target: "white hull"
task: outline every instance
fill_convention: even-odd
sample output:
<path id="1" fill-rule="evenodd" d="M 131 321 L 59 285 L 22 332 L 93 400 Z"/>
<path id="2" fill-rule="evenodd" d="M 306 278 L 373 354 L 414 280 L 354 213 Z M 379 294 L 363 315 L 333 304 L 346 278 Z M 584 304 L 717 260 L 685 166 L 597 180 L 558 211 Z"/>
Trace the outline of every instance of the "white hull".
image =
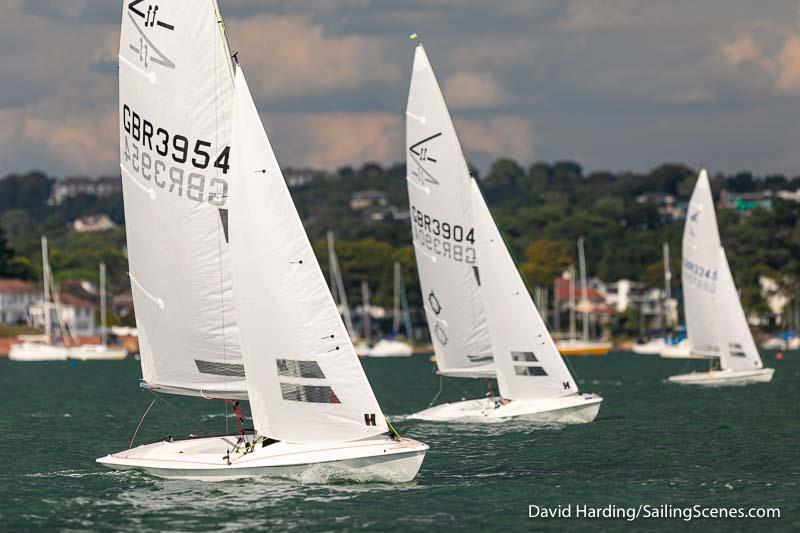
<path id="1" fill-rule="evenodd" d="M 128 352 L 125 348 L 119 347 L 112 347 L 101 345 L 82 345 L 74 348 L 70 348 L 68 358 L 82 361 L 97 360 L 121 360 L 127 358 Z"/>
<path id="2" fill-rule="evenodd" d="M 221 481 L 255 477 L 279 477 L 311 482 L 326 482 L 334 480 L 405 482 L 415 479 L 429 446 L 411 439 L 394 440 L 384 434 L 364 440 L 344 443 L 313 444 L 294 444 L 278 442 L 264 446 L 258 440 L 249 454 L 242 449 L 230 454 L 230 465 L 226 457 L 239 440 L 238 436 L 196 438 L 171 442 L 165 441 L 144 445 L 97 459 L 98 463 L 117 470 L 137 469 L 159 477 L 211 481 Z M 258 437 L 248 434 L 247 441 L 252 442 Z"/>
<path id="3" fill-rule="evenodd" d="M 755 383 L 766 383 L 771 381 L 775 370 L 771 368 L 763 368 L 754 370 L 734 370 L 730 369 L 720 370 L 713 370 L 706 372 L 697 372 L 672 376 L 668 378 L 669 383 L 700 385 L 712 386 L 735 385 L 741 385 Z"/>
<path id="4" fill-rule="evenodd" d="M 8 356 L 10 360 L 17 361 L 31 362 L 38 361 L 65 361 L 68 357 L 69 349 L 64 346 L 55 346 L 42 343 L 24 342 L 21 344 L 15 344 L 11 346 Z"/>
<path id="5" fill-rule="evenodd" d="M 588 423 L 595 419 L 599 411 L 602 400 L 600 396 L 593 394 L 578 394 L 559 398 L 527 399 L 515 400 L 503 405 L 497 397 L 482 399 L 476 399 L 438 405 L 413 414 L 408 418 L 430 421 L 494 421 L 511 418 L 519 418 L 539 422 L 576 423 Z"/>
<path id="6" fill-rule="evenodd" d="M 375 344 L 372 348 L 367 351 L 367 356 L 372 357 L 404 357 L 413 355 L 413 347 L 410 343 L 397 340 L 382 339 Z"/>
<path id="7" fill-rule="evenodd" d="M 667 345 L 659 354 L 661 358 L 674 359 L 713 359 L 714 357 L 691 352 L 688 340 L 684 340 L 677 344 L 673 345 Z"/>
<path id="8" fill-rule="evenodd" d="M 640 355 L 659 355 L 669 345 L 666 345 L 664 339 L 659 338 L 651 340 L 645 343 L 634 343 L 632 347 L 633 352 Z"/>

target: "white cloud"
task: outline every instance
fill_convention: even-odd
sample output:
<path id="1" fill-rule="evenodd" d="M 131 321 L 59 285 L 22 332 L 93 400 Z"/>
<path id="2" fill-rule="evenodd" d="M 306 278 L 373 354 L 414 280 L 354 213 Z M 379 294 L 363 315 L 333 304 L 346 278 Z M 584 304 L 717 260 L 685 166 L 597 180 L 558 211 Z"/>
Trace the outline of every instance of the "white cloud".
<path id="1" fill-rule="evenodd" d="M 321 25 L 309 21 L 306 17 L 297 15 L 277 16 L 272 15 L 230 20 L 228 24 L 235 47 L 240 53 L 240 58 L 247 69 L 251 85 L 259 96 L 269 98 L 326 94 L 332 91 L 353 90 L 368 82 L 399 82 L 402 78 L 401 68 L 386 61 L 382 39 L 361 35 L 339 36 L 327 35 Z"/>
<path id="2" fill-rule="evenodd" d="M 446 79 L 443 90 L 450 109 L 465 109 L 490 108 L 508 101 L 509 95 L 499 83 L 487 72 L 461 72 Z"/>
<path id="3" fill-rule="evenodd" d="M 459 137 L 466 157 L 470 160 L 470 152 L 475 152 L 495 158 L 500 157 L 510 157 L 527 162 L 533 160 L 533 149 L 537 139 L 529 122 L 516 116 L 506 115 L 493 115 L 485 119 L 472 119 L 456 118 L 455 122 Z"/>

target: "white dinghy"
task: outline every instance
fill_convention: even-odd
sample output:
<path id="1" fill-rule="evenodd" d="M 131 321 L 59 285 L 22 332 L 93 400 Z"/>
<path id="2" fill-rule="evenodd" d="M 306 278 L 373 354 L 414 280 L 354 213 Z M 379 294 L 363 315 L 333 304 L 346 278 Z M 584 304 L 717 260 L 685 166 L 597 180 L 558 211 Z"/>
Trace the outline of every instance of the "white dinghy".
<path id="1" fill-rule="evenodd" d="M 411 213 L 413 238 L 425 308 L 439 372 L 444 376 L 479 378 L 497 378 L 501 396 L 437 405 L 414 414 L 411 418 L 440 421 L 501 419 L 519 417 L 539 421 L 590 422 L 597 416 L 602 400 L 598 395 L 580 393 L 532 300 L 474 179 L 470 176 L 447 107 L 421 42 L 416 49 L 407 110 L 407 179 Z"/>
<path id="2" fill-rule="evenodd" d="M 241 69 L 232 65 L 216 2 L 207 0 L 199 10 L 196 0 L 163 3 L 157 19 L 148 12 L 149 26 L 134 10 L 139 2 L 129 2 L 124 15 L 120 56 L 120 106 L 157 118 L 168 132 L 186 132 L 207 142 L 198 146 L 213 156 L 188 158 L 180 167 L 169 161 L 176 173 L 199 176 L 212 187 L 197 201 L 160 188 L 124 156 L 125 145 L 136 140 L 122 125 L 124 191 L 130 260 L 145 389 L 225 400 L 249 399 L 256 433 L 161 441 L 105 456 L 97 462 L 115 469 L 139 469 L 163 477 L 221 481 L 256 476 L 274 476 L 318 480 L 338 479 L 404 481 L 414 479 L 429 446 L 397 435 L 383 416 L 323 277 L 265 133 Z M 140 41 L 149 44 L 150 64 L 132 51 Z M 205 174 L 201 171 L 216 157 L 218 168 Z M 144 226 L 145 217 L 160 224 Z M 161 20 L 172 29 L 158 28 Z"/>
<path id="3" fill-rule="evenodd" d="M 719 235 L 710 184 L 706 170 L 702 169 L 690 201 L 684 230 L 682 248 L 682 279 L 690 356 L 710 358 L 719 361 L 719 369 L 710 368 L 708 372 L 696 372 L 668 377 L 668 382 L 684 384 L 711 385 L 745 384 L 759 382 L 769 382 L 773 377 L 774 369 L 764 367 L 747 322 Z"/>

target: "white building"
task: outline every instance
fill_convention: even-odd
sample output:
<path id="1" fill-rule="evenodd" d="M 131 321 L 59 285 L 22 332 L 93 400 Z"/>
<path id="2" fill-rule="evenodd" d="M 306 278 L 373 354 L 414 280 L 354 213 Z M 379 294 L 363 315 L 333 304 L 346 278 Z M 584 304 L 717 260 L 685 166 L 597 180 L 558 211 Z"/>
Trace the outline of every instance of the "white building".
<path id="1" fill-rule="evenodd" d="M 73 229 L 78 232 L 97 232 L 110 230 L 115 228 L 116 224 L 105 214 L 94 214 L 92 215 L 85 215 L 77 219 L 73 223 Z"/>
<path id="2" fill-rule="evenodd" d="M 96 335 L 95 306 L 81 299 L 68 294 L 61 294 L 61 305 L 57 311 L 52 301 L 48 306 L 50 310 L 52 328 L 57 331 L 60 324 L 68 330 L 63 333 L 77 336 L 89 336 Z M 46 326 L 45 307 L 40 299 L 29 307 L 28 324 L 37 329 L 44 330 Z"/>
<path id="3" fill-rule="evenodd" d="M 41 289 L 34 285 L 19 279 L 0 279 L 0 323 L 10 325 L 27 324 L 29 308 L 36 301 L 41 300 L 42 296 Z"/>
<path id="4" fill-rule="evenodd" d="M 638 310 L 641 315 L 652 318 L 663 316 L 665 304 L 664 299 L 665 295 L 663 289 L 651 287 L 647 287 L 643 284 L 632 280 L 622 279 L 604 286 L 606 301 L 615 308 L 618 313 L 632 307 Z M 667 312 L 672 324 L 676 324 L 678 319 L 677 312 L 677 301 L 672 299 L 666 303 Z"/>

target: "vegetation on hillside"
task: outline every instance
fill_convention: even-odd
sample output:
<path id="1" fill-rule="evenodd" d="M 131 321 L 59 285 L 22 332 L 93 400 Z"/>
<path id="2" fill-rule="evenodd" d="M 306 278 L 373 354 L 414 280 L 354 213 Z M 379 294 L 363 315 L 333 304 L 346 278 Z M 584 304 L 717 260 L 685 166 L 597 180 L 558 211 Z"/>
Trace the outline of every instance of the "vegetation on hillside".
<path id="1" fill-rule="evenodd" d="M 552 278 L 574 261 L 577 238 L 584 235 L 589 274 L 611 282 L 625 277 L 653 286 L 662 285 L 662 242 L 671 244 L 675 289 L 679 290 L 681 224 L 660 215 L 655 204 L 636 200 L 644 193 L 666 193 L 686 202 L 696 181 L 697 170 L 673 163 L 660 166 L 645 174 L 598 172 L 587 174 L 576 162 L 535 163 L 526 169 L 511 159 L 497 159 L 479 183 L 529 286 L 552 286 Z M 402 263 L 411 306 L 419 306 L 420 298 L 408 220 L 365 221 L 364 214 L 349 207 L 352 192 L 372 189 L 386 193 L 388 202 L 403 211 L 408 209 L 404 165 L 382 166 L 371 163 L 356 169 L 348 167 L 316 177 L 311 183 L 291 190 L 326 275 L 328 266 L 325 236 L 328 229 L 335 232 L 339 259 L 351 303 L 360 303 L 360 282 L 368 281 L 375 305 L 392 305 L 392 261 Z M 53 179 L 37 171 L 0 179 L 0 275 L 38 280 L 41 276 L 39 236 L 45 234 L 50 238 L 52 266 L 57 279 L 97 279 L 97 265 L 101 260 L 107 263 L 113 290 L 120 292 L 128 286 L 124 227 L 100 233 L 76 233 L 69 224 L 83 214 L 105 213 L 118 224 L 125 222 L 121 194 L 100 198 L 81 194 L 56 207 L 48 204 Z M 771 210 L 757 209 L 745 214 L 730 210 L 718 210 L 720 232 L 747 310 L 759 313 L 768 311 L 757 282 L 761 274 L 775 279 L 788 296 L 794 295 L 800 279 L 800 204 L 773 197 Z M 729 176 L 714 175 L 711 183 L 716 196 L 723 188 L 736 192 L 800 189 L 800 179 L 771 176 L 756 178 L 747 172 Z"/>

